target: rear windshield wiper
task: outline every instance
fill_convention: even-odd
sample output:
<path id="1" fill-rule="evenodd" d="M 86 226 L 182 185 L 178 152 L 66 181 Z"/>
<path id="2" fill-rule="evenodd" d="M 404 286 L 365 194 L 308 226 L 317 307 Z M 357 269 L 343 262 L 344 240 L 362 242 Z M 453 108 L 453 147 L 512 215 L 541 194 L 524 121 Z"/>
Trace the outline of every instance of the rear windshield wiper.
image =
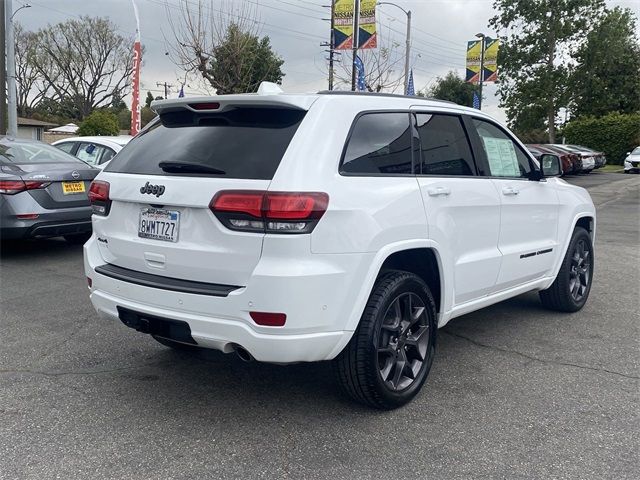
<path id="1" fill-rule="evenodd" d="M 197 173 L 207 174 L 226 175 L 225 171 L 209 166 L 201 164 L 197 164 L 185 162 L 175 162 L 165 161 L 159 163 L 158 166 L 164 171 L 170 173 L 192 173 L 199 174 Z"/>

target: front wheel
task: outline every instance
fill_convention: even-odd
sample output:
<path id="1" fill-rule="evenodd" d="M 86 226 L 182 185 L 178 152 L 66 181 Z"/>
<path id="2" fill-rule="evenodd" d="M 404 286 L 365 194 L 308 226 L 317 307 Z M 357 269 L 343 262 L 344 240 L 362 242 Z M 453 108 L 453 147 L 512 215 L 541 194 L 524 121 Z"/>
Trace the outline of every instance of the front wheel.
<path id="1" fill-rule="evenodd" d="M 415 397 L 426 380 L 434 358 L 437 326 L 435 303 L 428 287 L 418 276 L 407 272 L 394 271 L 385 274 L 377 280 L 360 321 L 359 325 L 350 342 L 334 361 L 334 369 L 339 384 L 350 397 L 363 404 L 380 409 L 393 409 L 406 404 Z"/>
<path id="2" fill-rule="evenodd" d="M 559 272 L 553 284 L 547 289 L 538 293 L 543 304 L 550 309 L 563 312 L 576 312 L 584 306 L 588 298 L 592 284 L 594 264 L 593 245 L 589 234 L 583 227 L 576 227 Z"/>

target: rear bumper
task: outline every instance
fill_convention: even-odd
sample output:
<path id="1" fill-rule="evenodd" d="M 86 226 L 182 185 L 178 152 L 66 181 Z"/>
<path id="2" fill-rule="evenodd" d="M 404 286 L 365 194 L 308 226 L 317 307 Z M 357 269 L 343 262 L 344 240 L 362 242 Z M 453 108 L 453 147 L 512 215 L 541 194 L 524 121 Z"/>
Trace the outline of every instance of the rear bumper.
<path id="1" fill-rule="evenodd" d="M 353 331 L 347 328 L 350 315 L 363 282 L 359 275 L 365 275 L 372 262 L 371 254 L 318 255 L 309 253 L 305 259 L 290 258 L 285 262 L 280 258 L 262 257 L 250 278 L 248 285 L 232 290 L 225 296 L 203 295 L 142 285 L 100 274 L 95 269 L 104 263 L 94 235 L 85 245 L 85 272 L 92 281 L 90 299 L 101 318 L 120 322 L 119 308 L 158 318 L 188 323 L 192 339 L 200 346 L 230 353 L 236 345 L 243 347 L 258 361 L 277 363 L 312 362 L 332 359 L 341 351 L 351 338 Z M 285 327 L 269 327 L 258 325 L 250 318 L 250 311 L 283 313 L 287 315 Z"/>
<path id="2" fill-rule="evenodd" d="M 90 219 L 88 220 L 54 221 L 44 222 L 36 220 L 26 221 L 17 221 L 11 222 L 7 226 L 3 220 L 3 226 L 0 230 L 0 238 L 5 239 L 39 238 L 88 233 L 91 232 L 92 227 Z"/>

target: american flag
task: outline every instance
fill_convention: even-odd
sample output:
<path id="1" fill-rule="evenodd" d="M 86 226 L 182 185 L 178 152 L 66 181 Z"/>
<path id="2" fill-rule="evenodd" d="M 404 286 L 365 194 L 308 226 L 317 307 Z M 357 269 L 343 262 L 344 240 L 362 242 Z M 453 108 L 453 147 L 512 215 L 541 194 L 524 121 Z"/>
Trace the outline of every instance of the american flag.
<path id="1" fill-rule="evenodd" d="M 415 89 L 414 84 L 413 73 L 412 68 L 409 73 L 409 79 L 408 79 L 406 95 L 413 96 L 415 95 Z"/>
<path id="2" fill-rule="evenodd" d="M 477 92 L 474 92 L 473 95 L 473 108 L 478 109 L 480 109 L 480 98 Z"/>
<path id="3" fill-rule="evenodd" d="M 358 91 L 366 91 L 366 86 L 365 71 L 364 64 L 362 60 L 359 56 L 356 55 L 355 64 L 357 71 L 357 78 L 356 87 Z"/>

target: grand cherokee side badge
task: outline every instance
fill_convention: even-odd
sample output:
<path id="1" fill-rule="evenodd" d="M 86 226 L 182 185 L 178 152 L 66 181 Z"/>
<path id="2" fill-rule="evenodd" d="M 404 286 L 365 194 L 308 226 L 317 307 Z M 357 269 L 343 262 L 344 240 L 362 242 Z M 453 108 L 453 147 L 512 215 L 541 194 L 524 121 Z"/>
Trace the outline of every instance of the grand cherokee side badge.
<path id="1" fill-rule="evenodd" d="M 157 197 L 161 196 L 164 192 L 165 190 L 165 186 L 163 185 L 151 185 L 148 181 L 144 186 L 140 188 L 140 193 L 145 194 L 152 194 L 156 196 Z"/>

